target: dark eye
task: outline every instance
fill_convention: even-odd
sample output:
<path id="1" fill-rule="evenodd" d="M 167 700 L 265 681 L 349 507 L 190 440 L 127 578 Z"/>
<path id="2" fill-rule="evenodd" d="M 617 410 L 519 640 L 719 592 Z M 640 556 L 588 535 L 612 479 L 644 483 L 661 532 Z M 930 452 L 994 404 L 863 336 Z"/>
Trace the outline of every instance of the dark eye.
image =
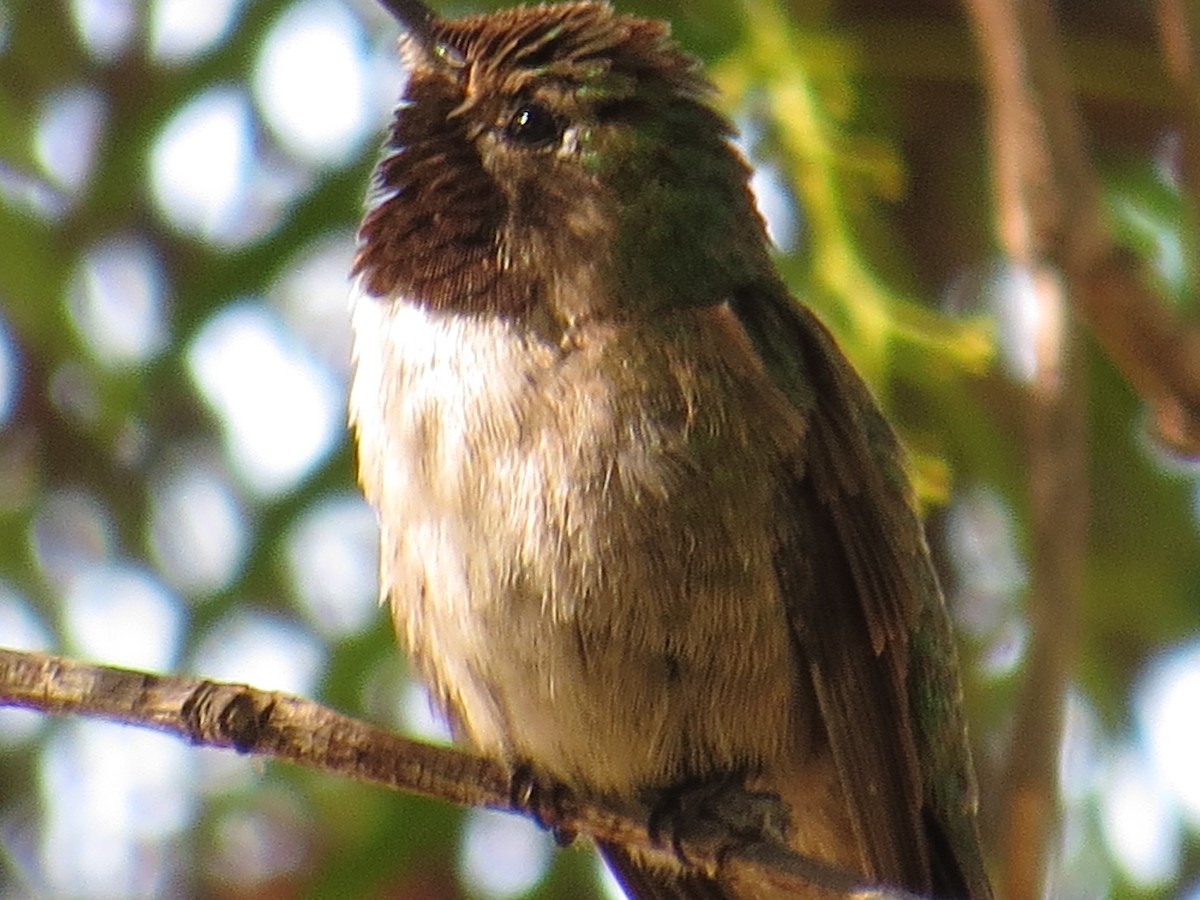
<path id="1" fill-rule="evenodd" d="M 519 107 L 506 124 L 504 132 L 508 140 L 517 145 L 529 148 L 541 148 L 557 142 L 562 134 L 563 128 L 558 118 L 545 106 L 535 103 L 529 103 Z"/>

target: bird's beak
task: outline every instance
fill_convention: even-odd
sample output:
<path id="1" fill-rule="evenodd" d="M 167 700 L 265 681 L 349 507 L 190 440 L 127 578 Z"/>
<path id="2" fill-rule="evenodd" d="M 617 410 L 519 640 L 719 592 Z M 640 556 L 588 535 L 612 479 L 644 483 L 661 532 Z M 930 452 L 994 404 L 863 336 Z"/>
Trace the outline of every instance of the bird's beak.
<path id="1" fill-rule="evenodd" d="M 420 0 L 380 0 L 381 5 L 385 7 L 399 23 L 404 30 L 410 51 L 415 50 L 423 54 L 428 62 L 436 66 L 444 66 L 457 69 L 466 64 L 462 53 L 437 35 L 439 18 L 433 10 Z"/>

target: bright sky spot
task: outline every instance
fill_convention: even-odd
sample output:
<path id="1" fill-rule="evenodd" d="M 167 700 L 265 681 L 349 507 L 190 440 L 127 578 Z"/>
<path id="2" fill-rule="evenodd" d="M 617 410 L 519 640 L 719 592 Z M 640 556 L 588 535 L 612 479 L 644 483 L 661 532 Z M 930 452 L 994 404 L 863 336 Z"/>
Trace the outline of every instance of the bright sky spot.
<path id="1" fill-rule="evenodd" d="M 374 514 L 359 494 L 347 494 L 325 499 L 298 518 L 287 538 L 286 557 L 293 588 L 308 618 L 325 637 L 336 640 L 363 631 L 378 615 L 378 583 L 377 579 L 379 535 Z"/>
<path id="2" fill-rule="evenodd" d="M 1200 643 L 1193 643 L 1162 656 L 1153 666 L 1138 690 L 1136 709 L 1141 727 L 1146 737 L 1153 766 L 1159 779 L 1172 794 L 1193 826 L 1200 827 Z"/>
<path id="3" fill-rule="evenodd" d="M 1023 589 L 1027 582 L 1027 568 L 1016 549 L 1014 514 L 1001 494 L 989 486 L 972 486 L 958 493 L 948 514 L 947 537 L 955 573 L 958 579 L 970 579 L 973 588 L 990 593 L 1011 593 Z"/>
<path id="4" fill-rule="evenodd" d="M 1002 678 L 1014 673 L 1023 660 L 1029 641 L 1029 624 L 1014 615 L 1007 618 L 989 635 L 986 646 L 981 649 L 978 664 L 983 673 L 994 678 Z"/>
<path id="5" fill-rule="evenodd" d="M 50 651 L 54 645 L 50 633 L 25 599 L 16 591 L 4 582 L 0 580 L 0 645 L 10 649 L 33 651 Z"/>
<path id="6" fill-rule="evenodd" d="M 5 424 L 11 413 L 20 389 L 21 373 L 17 347 L 5 320 L 0 315 L 0 429 Z"/>
<path id="7" fill-rule="evenodd" d="M 94 56 L 102 61 L 112 60 L 125 49 L 135 30 L 139 0 L 72 0 L 71 7 L 77 31 L 84 44 Z"/>
<path id="8" fill-rule="evenodd" d="M 955 574 L 954 614 L 962 627 L 977 638 L 986 641 L 979 664 L 993 677 L 1001 677 L 1013 671 L 1023 659 L 1028 637 L 1028 626 L 1017 600 L 1027 581 L 1027 568 L 1017 549 L 1013 514 L 1001 495 L 988 486 L 972 486 L 958 492 L 947 514 L 945 532 L 949 562 Z"/>
<path id="9" fill-rule="evenodd" d="M 1030 383 L 1039 373 L 1039 365 L 1050 355 L 1050 359 L 1057 362 L 1052 350 L 1057 344 L 1062 323 L 1056 320 L 1052 302 L 1062 289 L 1052 270 L 1036 272 L 1026 267 L 1010 264 L 997 267 L 990 284 L 991 312 L 997 324 L 997 344 L 1001 358 L 1010 376 L 1023 383 Z"/>
<path id="10" fill-rule="evenodd" d="M 72 578 L 85 567 L 106 560 L 111 551 L 112 527 L 108 511 L 91 495 L 76 489 L 64 489 L 46 493 L 33 517 L 30 528 L 30 540 L 34 557 L 43 576 L 53 582 L 62 583 Z"/>
<path id="11" fill-rule="evenodd" d="M 1060 313 L 1062 286 L 1058 271 L 1048 266 L 1036 270 L 1005 259 L 988 265 L 966 267 L 955 275 L 943 293 L 942 306 L 949 314 L 961 317 L 988 315 L 994 320 L 998 355 L 1008 376 L 1021 383 L 1030 383 L 1039 373 L 1039 365 L 1059 365 L 1063 325 Z"/>
<path id="12" fill-rule="evenodd" d="M 352 338 L 348 311 L 350 291 L 349 274 L 355 254 L 355 239 L 353 233 L 345 232 L 325 237 L 306 247 L 290 261 L 280 279 L 268 290 L 267 299 L 279 311 L 287 325 L 303 342 L 308 349 L 345 383 L 349 378 Z"/>
<path id="13" fill-rule="evenodd" d="M 777 249 L 787 252 L 794 249 L 800 233 L 799 211 L 779 167 L 758 157 L 753 151 L 760 141 L 761 129 L 756 119 L 743 116 L 736 120 L 737 136 L 734 142 L 739 151 L 753 166 L 750 185 L 758 209 L 764 220 L 768 236 Z"/>
<path id="14" fill-rule="evenodd" d="M 44 99 L 35 134 L 35 152 L 45 174 L 69 195 L 79 192 L 84 186 L 91 171 L 98 139 L 102 130 L 106 113 L 104 96 L 95 87 L 77 86 L 53 93 Z"/>
<path id="15" fill-rule="evenodd" d="M 239 607 L 214 625 L 201 639 L 188 668 L 197 674 L 214 679 L 249 684 L 258 688 L 311 696 L 323 665 L 324 647 L 317 638 L 290 620 L 244 607 Z"/>
<path id="16" fill-rule="evenodd" d="M 386 25 L 380 25 L 379 29 L 387 29 L 389 40 L 373 43 L 367 60 L 368 104 L 370 117 L 373 121 L 372 132 L 378 132 L 381 138 L 384 126 L 392 120 L 397 103 L 405 88 L 408 72 L 401 62 L 394 37 L 398 30 L 395 21 L 385 13 Z"/>
<path id="17" fill-rule="evenodd" d="M 183 611 L 179 600 L 150 573 L 128 564 L 114 563 L 88 566 L 72 579 L 62 600 L 63 628 L 69 651 L 78 656 L 101 663 L 154 671 L 173 669 L 184 625 Z"/>
<path id="18" fill-rule="evenodd" d="M 208 50 L 226 37 L 246 0 L 155 0 L 150 21 L 150 46 L 153 57 L 166 62 L 176 63 L 186 61 Z"/>
<path id="19" fill-rule="evenodd" d="M 228 450 L 239 474 L 253 490 L 270 496 L 295 487 L 331 450 L 344 433 L 346 417 L 343 385 L 309 354 L 271 312 L 257 304 L 245 303 L 226 307 L 200 329 L 186 355 L 190 372 L 206 402 L 219 414 Z"/>
<path id="20" fill-rule="evenodd" d="M 1061 799 L 1060 833 L 1057 837 L 1043 892 L 1046 898 L 1100 898 L 1108 895 L 1108 887 L 1113 878 L 1106 841 L 1097 839 L 1096 810 L 1098 793 L 1107 775 L 1100 756 L 1108 746 L 1087 696 L 1073 686 L 1067 693 L 1063 736 L 1059 751 L 1059 787 Z"/>
<path id="21" fill-rule="evenodd" d="M 300 804 L 294 796 L 273 789 L 269 794 L 251 799 L 260 808 L 247 810 L 239 804 L 228 809 L 221 815 L 214 830 L 212 851 L 208 855 L 213 881 L 222 885 L 233 884 L 244 887 L 255 885 L 284 876 L 311 863 L 307 839 L 312 826 L 311 812 Z M 267 890 L 253 894 L 271 893 Z"/>
<path id="22" fill-rule="evenodd" d="M 233 87 L 211 88 L 188 102 L 167 123 L 152 147 L 150 162 L 152 192 L 161 212 L 170 223 L 184 232 L 221 241 L 231 241 L 238 232 L 238 222 L 245 200 L 246 184 L 252 163 L 250 106 L 243 92 Z"/>
<path id="23" fill-rule="evenodd" d="M 68 289 L 68 310 L 72 322 L 92 354 L 99 362 L 114 367 L 139 365 L 150 359 L 163 349 L 168 337 L 165 319 L 166 287 L 161 261 L 154 249 L 142 237 L 112 237 L 89 250 L 82 259 Z"/>
<path id="24" fill-rule="evenodd" d="M 1100 803 L 1101 821 L 1106 838 L 1116 860 L 1130 880 L 1145 889 L 1174 878 L 1179 860 L 1180 830 L 1177 809 L 1139 757 L 1131 749 L 1121 752 L 1102 783 Z"/>
<path id="25" fill-rule="evenodd" d="M 750 183 L 758 208 L 765 222 L 768 236 L 776 248 L 786 253 L 794 249 L 799 235 L 799 224 L 796 206 L 789 193 L 779 167 L 759 161 L 755 166 Z"/>
<path id="26" fill-rule="evenodd" d="M 316 164 L 339 164 L 355 154 L 373 126 L 365 59 L 365 39 L 359 22 L 345 7 L 326 0 L 302 0 L 282 14 L 264 41 L 254 74 L 254 94 L 264 117 L 286 147 L 301 158 Z"/>
<path id="27" fill-rule="evenodd" d="M 499 899 L 523 896 L 544 877 L 551 858 L 552 846 L 548 833 L 524 818 L 491 810 L 473 809 L 468 812 L 462 836 L 463 846 L 460 862 L 461 877 L 475 897 Z"/>
<path id="28" fill-rule="evenodd" d="M 8 165 L 0 158 L 0 201 L 13 209 L 48 222 L 59 221 L 70 208 L 70 199 L 65 192 L 53 186 L 48 180 L 33 173 Z M 0 30 L 4 26 L 0 20 Z"/>
<path id="29" fill-rule="evenodd" d="M 448 744 L 452 741 L 452 735 L 448 724 L 440 712 L 435 707 L 427 690 L 419 680 L 410 677 L 404 688 L 401 700 L 401 719 L 404 732 L 412 738 L 435 743 Z"/>
<path id="30" fill-rule="evenodd" d="M 228 479 L 215 460 L 208 460 L 204 454 L 194 453 L 183 459 L 176 459 L 165 465 L 151 478 L 149 540 L 151 552 L 163 577 L 175 588 L 188 594 L 203 595 L 219 591 L 230 583 L 239 568 L 246 550 L 247 537 L 245 517 Z"/>
<path id="31" fill-rule="evenodd" d="M 1077 689 L 1072 689 L 1067 693 L 1062 741 L 1059 752 L 1059 771 L 1060 791 L 1069 803 L 1083 802 L 1095 792 L 1100 775 L 1099 751 L 1100 729 L 1096 715 L 1085 695 Z"/>
<path id="32" fill-rule="evenodd" d="M 193 820 L 195 801 L 191 767 L 193 750 L 175 737 L 101 721 L 74 719 L 55 730 L 39 761 L 44 819 L 41 836 L 43 875 L 49 882 L 50 897 L 78 897 L 84 884 L 89 897 L 150 898 L 164 896 L 179 855 L 173 839 Z"/>
<path id="33" fill-rule="evenodd" d="M 358 696 L 365 718 L 406 734 L 404 717 L 403 699 L 411 681 L 408 669 L 408 662 L 400 651 L 376 658 L 371 666 L 363 668 L 359 682 Z M 382 610 L 379 615 L 387 616 Z"/>

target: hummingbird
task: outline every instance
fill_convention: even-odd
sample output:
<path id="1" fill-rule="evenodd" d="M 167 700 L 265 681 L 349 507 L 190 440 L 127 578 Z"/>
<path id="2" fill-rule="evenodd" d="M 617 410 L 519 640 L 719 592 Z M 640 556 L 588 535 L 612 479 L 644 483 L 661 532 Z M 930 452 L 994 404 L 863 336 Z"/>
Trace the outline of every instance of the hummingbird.
<path id="1" fill-rule="evenodd" d="M 458 734 L 480 752 L 581 796 L 656 801 L 717 784 L 775 798 L 789 814 L 784 833 L 791 849 L 869 881 L 939 898 L 990 898 L 976 830 L 976 795 L 950 623 L 929 555 L 899 440 L 829 332 L 780 280 L 729 121 L 714 107 L 715 88 L 664 26 L 588 0 L 444 20 L 418 0 L 384 0 L 403 28 L 399 49 L 408 74 L 373 180 L 353 269 L 354 375 L 349 399 L 361 487 L 378 515 L 382 582 L 399 637 Z M 608 844 L 600 850 L 633 899 L 757 897 L 681 861 L 671 867 Z"/>

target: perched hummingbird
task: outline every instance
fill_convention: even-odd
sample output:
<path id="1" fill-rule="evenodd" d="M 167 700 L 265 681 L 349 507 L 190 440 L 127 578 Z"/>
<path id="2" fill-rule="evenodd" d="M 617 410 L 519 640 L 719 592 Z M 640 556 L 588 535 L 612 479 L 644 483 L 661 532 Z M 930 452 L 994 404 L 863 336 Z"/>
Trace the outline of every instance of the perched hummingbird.
<path id="1" fill-rule="evenodd" d="M 777 796 L 790 811 L 788 842 L 797 851 L 873 881 L 944 899 L 990 897 L 977 843 L 974 788 L 950 630 L 896 437 L 825 327 L 790 297 L 774 266 L 729 124 L 711 105 L 714 89 L 662 24 L 616 13 L 604 2 L 575 2 L 444 21 L 416 0 L 384 0 L 405 28 L 400 47 L 409 77 L 377 169 L 355 264 L 355 373 L 350 401 L 362 487 L 379 515 L 383 582 L 401 639 L 457 730 L 480 751 L 583 796 L 656 801 L 690 787 L 728 783 Z M 667 869 L 612 845 L 601 848 L 633 898 L 740 898 L 737 888 L 680 864 Z"/>

